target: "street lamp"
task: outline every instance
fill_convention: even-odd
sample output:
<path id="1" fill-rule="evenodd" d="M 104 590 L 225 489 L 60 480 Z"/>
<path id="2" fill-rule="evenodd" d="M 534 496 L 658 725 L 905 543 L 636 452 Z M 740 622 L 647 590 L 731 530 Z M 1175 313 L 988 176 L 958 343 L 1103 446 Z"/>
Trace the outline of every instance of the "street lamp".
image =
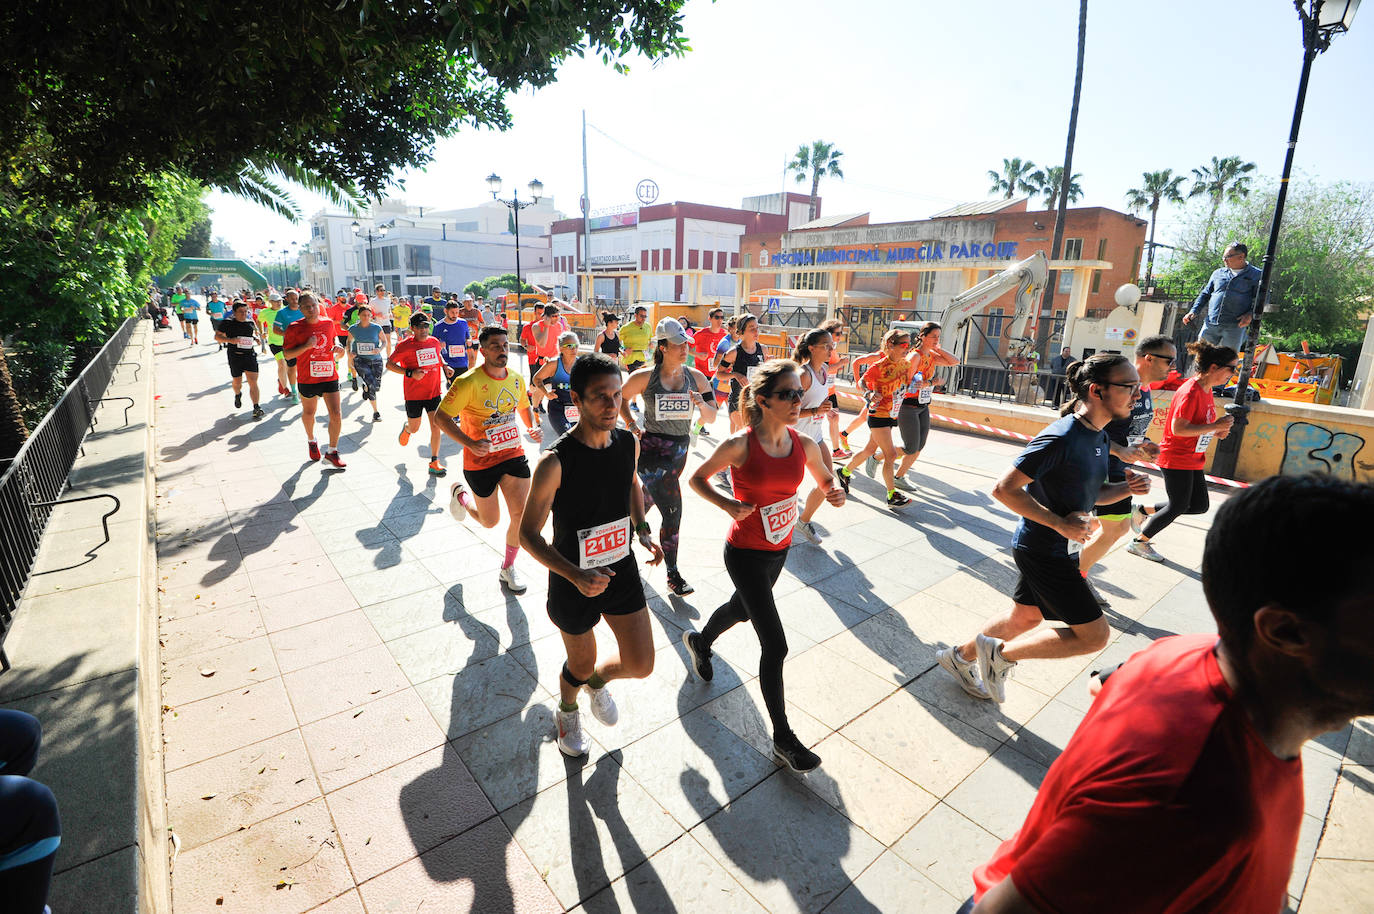
<path id="1" fill-rule="evenodd" d="M 1293 0 L 1303 27 L 1303 61 L 1284 165 L 1276 199 L 1268 244 L 1262 262 L 1262 276 L 1255 296 L 1251 318 L 1243 348 L 1243 359 L 1233 403 L 1227 405 L 1226 410 L 1235 420 L 1231 434 L 1219 443 L 1213 462 L 1213 472 L 1218 476 L 1234 477 L 1249 408 L 1247 395 L 1263 313 L 1267 304 L 1282 220 L 1312 63 L 1317 54 L 1326 50 L 1335 35 L 1349 30 L 1361 0 Z"/>
<path id="2" fill-rule="evenodd" d="M 503 180 L 493 172 L 485 179 L 494 199 L 506 206 L 513 214 L 515 240 L 517 325 L 517 341 L 523 330 L 523 308 L 521 296 L 523 289 L 523 280 L 521 275 L 519 229 L 519 211 L 537 203 L 544 190 L 543 183 L 536 179 L 529 181 L 528 188 L 533 199 L 528 201 L 519 201 L 518 190 L 513 190 L 512 198 L 508 200 L 498 197 Z"/>
<path id="3" fill-rule="evenodd" d="M 375 241 L 385 238 L 390 228 L 389 223 L 377 227 L 377 233 L 374 239 L 373 227 L 369 226 L 366 233 L 368 244 L 368 271 L 372 288 L 368 291 L 375 294 L 376 277 L 375 265 L 375 257 L 373 247 Z M 351 229 L 354 235 L 361 237 L 361 224 L 355 219 L 351 224 Z"/>

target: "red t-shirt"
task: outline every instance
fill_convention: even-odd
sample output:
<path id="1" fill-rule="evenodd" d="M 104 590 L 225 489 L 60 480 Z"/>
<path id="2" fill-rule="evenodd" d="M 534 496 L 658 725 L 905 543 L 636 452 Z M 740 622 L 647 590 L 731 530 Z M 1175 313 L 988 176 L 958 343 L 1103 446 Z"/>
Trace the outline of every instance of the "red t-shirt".
<path id="1" fill-rule="evenodd" d="M 756 506 L 756 510 L 742 520 L 733 522 L 726 541 L 737 548 L 767 551 L 779 551 L 788 548 L 799 509 L 797 495 L 805 470 L 805 455 L 801 438 L 795 430 L 788 428 L 792 448 L 787 457 L 775 458 L 766 453 L 758 441 L 754 431 L 751 427 L 746 435 L 748 455 L 744 466 L 732 468 L 730 473 L 734 496 L 738 501 Z"/>
<path id="2" fill-rule="evenodd" d="M 526 352 L 527 358 L 538 359 L 539 357 L 536 351 L 536 343 L 533 334 L 534 323 L 526 323 L 520 333 L 520 341 Z"/>
<path id="3" fill-rule="evenodd" d="M 421 343 L 410 337 L 398 344 L 393 350 L 391 360 L 405 369 L 425 369 L 423 374 L 415 373 L 403 379 L 403 396 L 406 401 L 428 400 L 440 397 L 443 393 L 442 344 L 432 336 Z"/>
<path id="4" fill-rule="evenodd" d="M 1207 450 L 1213 439 L 1213 435 L 1191 436 L 1174 435 L 1171 431 L 1174 417 L 1178 415 L 1185 421 L 1194 424 L 1204 424 L 1216 421 L 1216 412 L 1212 392 L 1201 387 L 1194 376 L 1184 382 L 1177 390 L 1168 408 L 1164 424 L 1164 431 L 1157 463 L 1163 468 L 1185 470 L 1200 470 L 1204 468 Z"/>
<path id="5" fill-rule="evenodd" d="M 345 307 L 342 302 L 334 302 L 326 306 L 325 311 L 328 318 L 335 323 L 336 328 L 343 326 L 343 314 Z"/>
<path id="6" fill-rule="evenodd" d="M 312 325 L 303 318 L 288 325 L 283 332 L 283 349 L 290 349 L 313 339 L 313 346 L 297 357 L 296 369 L 298 382 L 304 384 L 314 384 L 337 381 L 338 377 L 333 351 L 336 345 L 336 326 L 330 319 L 320 319 Z"/>
<path id="7" fill-rule="evenodd" d="M 721 340 L 725 338 L 728 332 L 724 327 L 717 331 L 712 329 L 708 326 L 697 330 L 693 336 L 693 346 L 695 353 L 695 368 L 707 375 L 713 374 L 710 364 L 716 353 L 716 349 Z"/>
<path id="8" fill-rule="evenodd" d="M 1050 768 L 1020 831 L 973 873 L 977 899 L 1009 874 L 1020 893 L 1038 910 L 1061 913 L 1279 912 L 1284 906 L 1303 813 L 1303 779 L 1300 759 L 1280 760 L 1265 746 L 1220 673 L 1213 634 L 1166 637 L 1135 655 L 1110 678 L 1062 754 Z"/>

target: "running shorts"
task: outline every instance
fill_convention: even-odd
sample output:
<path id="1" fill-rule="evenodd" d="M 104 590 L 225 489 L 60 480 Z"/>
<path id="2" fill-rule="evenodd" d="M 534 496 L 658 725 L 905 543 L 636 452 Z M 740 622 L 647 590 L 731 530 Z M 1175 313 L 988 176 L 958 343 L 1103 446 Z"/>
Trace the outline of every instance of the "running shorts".
<path id="1" fill-rule="evenodd" d="M 421 400 L 405 400 L 405 409 L 408 420 L 418 418 L 424 413 L 428 413 L 433 414 L 438 408 L 441 398 L 439 397 Z"/>
<path id="2" fill-rule="evenodd" d="M 1014 603 L 1037 607 L 1046 620 L 1056 620 L 1072 625 L 1089 623 L 1101 617 L 1102 610 L 1081 573 L 1077 555 L 1063 556 L 1052 556 L 1020 549 L 1012 549 L 1012 555 L 1019 572 L 1013 596 Z"/>
<path id="3" fill-rule="evenodd" d="M 228 360 L 231 377 L 236 378 L 241 377 L 245 372 L 257 374 L 259 369 L 256 357 L 250 352 L 239 353 L 232 351 Z"/>
<path id="4" fill-rule="evenodd" d="M 496 490 L 502 477 L 509 476 L 516 478 L 530 478 L 531 472 L 526 457 L 522 455 L 485 469 L 473 470 L 464 469 L 464 476 L 472 493 L 477 497 L 487 497 Z"/>
<path id="5" fill-rule="evenodd" d="M 1130 495 L 1112 504 L 1095 506 L 1094 512 L 1100 519 L 1117 521 L 1129 519 L 1132 511 L 1132 499 Z M 1109 465 L 1108 478 L 1108 483 L 1119 483 L 1125 481 L 1125 464 L 1113 458 Z"/>
<path id="6" fill-rule="evenodd" d="M 337 380 L 316 383 L 298 383 L 298 393 L 301 398 L 312 398 L 329 393 L 337 393 L 339 390 L 339 385 Z"/>
<path id="7" fill-rule="evenodd" d="M 838 409 L 839 407 L 837 396 L 834 392 L 828 395 L 828 401 L 833 408 Z"/>
<path id="8" fill-rule="evenodd" d="M 593 598 L 586 597 L 566 578 L 550 572 L 546 607 L 549 618 L 560 630 L 573 636 L 589 632 L 603 615 L 612 616 L 630 615 L 646 607 L 646 601 L 636 561 L 632 555 L 628 561 L 622 560 L 611 567 L 614 575 L 603 593 Z"/>
<path id="9" fill-rule="evenodd" d="M 866 420 L 867 427 L 871 429 L 894 428 L 898 426 L 898 422 L 896 419 L 887 417 L 874 417 L 870 415 Z"/>

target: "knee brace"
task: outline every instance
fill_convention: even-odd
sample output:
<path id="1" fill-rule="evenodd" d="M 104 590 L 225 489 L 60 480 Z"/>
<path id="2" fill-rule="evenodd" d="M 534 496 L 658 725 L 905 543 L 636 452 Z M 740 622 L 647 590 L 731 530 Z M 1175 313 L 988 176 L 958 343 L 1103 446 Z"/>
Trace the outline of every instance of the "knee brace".
<path id="1" fill-rule="evenodd" d="M 564 680 L 575 688 L 580 688 L 587 684 L 587 680 L 578 678 L 573 675 L 565 661 L 562 668 L 561 675 Z"/>

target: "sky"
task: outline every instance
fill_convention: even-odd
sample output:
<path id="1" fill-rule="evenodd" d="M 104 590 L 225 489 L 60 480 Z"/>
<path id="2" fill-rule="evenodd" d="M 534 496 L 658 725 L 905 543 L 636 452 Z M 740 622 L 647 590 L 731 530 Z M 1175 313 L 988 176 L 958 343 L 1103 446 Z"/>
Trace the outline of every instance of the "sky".
<path id="1" fill-rule="evenodd" d="M 823 179 L 820 194 L 825 214 L 869 212 L 873 222 L 918 220 L 956 203 L 992 197 L 987 172 L 1014 155 L 1046 166 L 1062 162 L 1074 81 L 1078 7 L 1077 1 L 935 3 L 930 0 L 866 0 L 851 5 L 817 0 L 689 0 L 683 13 L 690 54 L 657 64 L 631 57 L 629 74 L 619 74 L 596 58 L 568 60 L 554 85 L 509 96 L 514 125 L 508 132 L 468 129 L 440 141 L 427 169 L 403 172 L 392 195 L 432 209 L 467 207 L 489 198 L 484 178 L 495 170 L 504 180 L 503 197 L 537 177 L 565 214 L 575 214 L 582 191 L 581 116 L 586 111 L 590 198 L 593 209 L 633 204 L 638 181 L 652 178 L 660 188 L 659 202 L 686 201 L 738 207 L 742 197 L 786 189 L 808 194 L 809 187 L 784 178 L 784 162 L 803 144 L 825 139 L 842 151 L 843 179 Z M 1148 5 L 1126 0 L 1089 0 L 1084 79 L 1073 165 L 1085 193 L 1078 205 L 1124 209 L 1125 190 L 1139 186 L 1142 172 L 1170 168 L 1185 175 L 1214 156 L 1237 155 L 1273 179 L 1281 172 L 1302 61 L 1300 23 L 1290 0 L 1155 0 Z M 1371 7 L 1314 62 L 1294 167 L 1306 180 L 1374 182 L 1374 118 L 1368 117 L 1368 95 L 1374 84 L 1374 11 Z M 309 221 L 294 225 L 251 204 L 213 192 L 213 231 L 250 259 L 273 244 L 309 241 Z M 1158 240 L 1168 242 L 1179 212 L 1161 210 Z M 302 189 L 295 195 L 307 217 L 325 204 Z"/>

